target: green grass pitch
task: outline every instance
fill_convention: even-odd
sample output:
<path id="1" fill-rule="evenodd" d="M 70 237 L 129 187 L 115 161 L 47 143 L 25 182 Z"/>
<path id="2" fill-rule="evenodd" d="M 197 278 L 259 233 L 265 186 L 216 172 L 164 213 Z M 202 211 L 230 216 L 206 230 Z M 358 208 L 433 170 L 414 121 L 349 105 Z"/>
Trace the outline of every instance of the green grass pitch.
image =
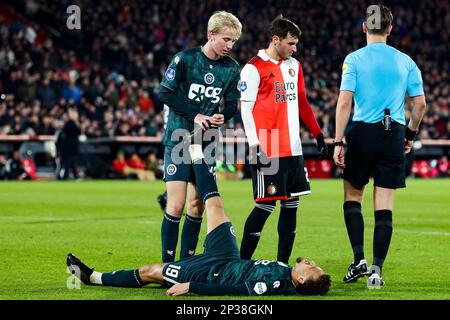
<path id="1" fill-rule="evenodd" d="M 73 182 L 44 181 L 40 182 L 0 182 L 0 300 L 11 299 L 69 299 L 73 300 L 110 299 L 199 299 L 199 296 L 167 297 L 164 289 L 152 285 L 139 289 L 81 286 L 80 289 L 68 289 L 72 286 L 65 264 L 66 253 L 72 252 L 98 271 L 129 269 L 160 260 L 160 226 L 162 214 L 155 198 L 164 188 L 163 182 L 113 181 L 91 181 Z M 389 253 L 383 271 L 386 286 L 380 290 L 368 290 L 364 280 L 354 284 L 343 284 L 342 279 L 353 257 L 345 228 L 342 209 L 342 180 L 311 180 L 313 193 L 301 199 L 298 214 L 297 235 L 290 263 L 299 255 L 314 259 L 332 278 L 332 288 L 326 297 L 283 296 L 263 298 L 279 299 L 450 299 L 450 180 L 442 180 L 408 180 L 408 188 L 397 192 L 394 213 L 394 231 Z M 250 180 L 240 181 L 220 181 L 219 188 L 223 196 L 226 212 L 233 221 L 240 243 L 244 222 L 253 206 Z M 277 234 L 276 228 L 279 207 L 267 221 L 255 258 L 272 259 L 276 258 Z M 373 227 L 372 185 L 368 185 L 363 208 L 365 220 L 365 240 L 366 256 L 371 264 Z M 206 230 L 204 222 L 197 252 L 201 252 Z M 236 299 L 236 297 L 208 297 L 208 299 Z M 238 299 L 258 299 L 253 297 L 238 297 Z"/>

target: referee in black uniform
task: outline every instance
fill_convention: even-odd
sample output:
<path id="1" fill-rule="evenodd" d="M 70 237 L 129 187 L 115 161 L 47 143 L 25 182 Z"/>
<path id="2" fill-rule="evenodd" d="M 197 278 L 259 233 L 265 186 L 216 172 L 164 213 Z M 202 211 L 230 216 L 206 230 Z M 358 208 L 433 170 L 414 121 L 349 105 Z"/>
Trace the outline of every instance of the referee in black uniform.
<path id="1" fill-rule="evenodd" d="M 369 275 L 367 285 L 369 289 L 380 288 L 384 283 L 381 275 L 383 264 L 387 254 L 392 234 L 392 214 L 395 189 L 405 187 L 405 154 L 410 152 L 416 133 L 425 112 L 426 106 L 421 73 L 417 66 L 409 56 L 386 44 L 392 29 L 393 15 L 387 7 L 380 5 L 368 6 L 363 27 L 367 40 L 367 46 L 349 54 L 344 61 L 342 79 L 336 114 L 336 129 L 334 159 L 337 166 L 344 169 L 344 188 L 345 200 L 343 208 L 346 227 L 354 256 L 354 260 L 344 278 L 345 283 L 355 282 L 361 277 Z M 364 188 L 372 175 L 374 179 L 374 198 L 375 224 L 373 242 L 373 264 L 369 270 L 364 254 L 364 224 L 361 206 Z M 407 92 L 414 105 L 408 125 L 406 125 L 404 105 Z M 353 127 L 346 136 L 347 148 L 345 153 L 343 138 L 352 108 L 352 100 L 354 100 Z"/>

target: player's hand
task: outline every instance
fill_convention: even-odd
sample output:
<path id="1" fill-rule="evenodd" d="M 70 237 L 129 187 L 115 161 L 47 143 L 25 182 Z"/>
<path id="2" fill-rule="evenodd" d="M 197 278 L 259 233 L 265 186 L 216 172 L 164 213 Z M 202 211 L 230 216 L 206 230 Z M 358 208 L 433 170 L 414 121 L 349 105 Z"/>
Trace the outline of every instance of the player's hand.
<path id="1" fill-rule="evenodd" d="M 223 114 L 215 114 L 211 117 L 217 122 L 215 123 L 219 125 L 216 126 L 219 127 L 224 124 L 225 120 L 225 118 Z"/>
<path id="2" fill-rule="evenodd" d="M 212 117 L 201 114 L 197 114 L 195 118 L 194 119 L 194 125 L 196 125 L 200 127 L 201 129 L 205 131 L 211 127 L 212 123 Z"/>
<path id="3" fill-rule="evenodd" d="M 345 168 L 345 153 L 344 146 L 336 146 L 335 145 L 333 158 L 336 165 L 338 167 L 342 169 Z"/>
<path id="4" fill-rule="evenodd" d="M 316 139 L 317 145 L 317 149 L 319 153 L 319 160 L 324 160 L 328 155 L 328 148 L 326 142 L 325 142 L 323 134 L 322 133 L 318 135 Z"/>
<path id="5" fill-rule="evenodd" d="M 183 295 L 189 292 L 189 287 L 190 283 L 188 282 L 186 283 L 179 283 L 174 285 L 166 291 L 166 294 L 170 296 L 178 296 Z"/>
<path id="6" fill-rule="evenodd" d="M 409 154 L 410 153 L 413 146 L 413 140 L 406 140 L 405 138 L 405 154 Z"/>

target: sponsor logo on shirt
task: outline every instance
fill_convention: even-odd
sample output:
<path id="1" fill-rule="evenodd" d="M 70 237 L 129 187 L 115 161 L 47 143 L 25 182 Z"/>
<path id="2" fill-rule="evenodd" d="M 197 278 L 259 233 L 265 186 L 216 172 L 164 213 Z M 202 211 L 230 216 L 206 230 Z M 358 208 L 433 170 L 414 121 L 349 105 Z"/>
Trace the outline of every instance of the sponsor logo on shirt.
<path id="1" fill-rule="evenodd" d="M 189 90 L 188 98 L 196 102 L 202 102 L 206 96 L 206 98 L 212 98 L 212 103 L 218 103 L 220 100 L 220 96 L 219 96 L 222 90 L 222 88 L 216 88 L 212 86 L 206 87 L 204 85 L 192 83 Z"/>
<path id="2" fill-rule="evenodd" d="M 290 76 L 293 77 L 295 76 L 295 72 L 294 69 L 289 69 L 288 71 Z"/>
<path id="3" fill-rule="evenodd" d="M 274 83 L 275 93 L 275 103 L 291 101 L 297 100 L 297 96 L 295 92 L 296 88 L 296 84 L 293 82 L 285 82 L 287 83 L 280 82 L 276 82 Z M 291 91 L 291 93 L 287 93 L 287 91 Z"/>

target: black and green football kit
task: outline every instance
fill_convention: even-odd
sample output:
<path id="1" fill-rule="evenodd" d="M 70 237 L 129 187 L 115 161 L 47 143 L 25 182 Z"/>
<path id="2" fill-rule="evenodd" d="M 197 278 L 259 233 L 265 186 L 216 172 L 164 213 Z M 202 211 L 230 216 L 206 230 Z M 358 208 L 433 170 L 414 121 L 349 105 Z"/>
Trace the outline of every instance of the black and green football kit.
<path id="1" fill-rule="evenodd" d="M 190 282 L 189 292 L 205 295 L 290 295 L 297 294 L 291 275 L 292 267 L 281 262 L 266 260 L 241 260 L 234 231 L 231 222 L 226 222 L 217 227 L 207 235 L 204 244 L 204 253 L 182 260 L 166 264 L 163 269 L 164 284 L 169 287 L 177 283 Z"/>
<path id="2" fill-rule="evenodd" d="M 169 106 L 169 113 L 163 137 L 163 142 L 165 146 L 164 165 L 164 181 L 189 181 L 194 182 L 194 177 L 189 156 L 180 148 L 174 150 L 175 146 L 180 142 L 185 133 L 191 133 L 194 129 L 194 119 L 197 114 L 211 116 L 219 112 L 219 103 L 223 98 L 225 121 L 234 115 L 240 94 L 238 87 L 240 75 L 240 68 L 236 61 L 227 55 L 217 60 L 211 60 L 203 53 L 201 47 L 195 47 L 180 52 L 175 55 L 169 65 L 161 82 L 161 100 Z M 184 131 L 177 131 L 177 129 L 184 129 Z M 215 163 L 210 164 L 214 167 Z"/>

